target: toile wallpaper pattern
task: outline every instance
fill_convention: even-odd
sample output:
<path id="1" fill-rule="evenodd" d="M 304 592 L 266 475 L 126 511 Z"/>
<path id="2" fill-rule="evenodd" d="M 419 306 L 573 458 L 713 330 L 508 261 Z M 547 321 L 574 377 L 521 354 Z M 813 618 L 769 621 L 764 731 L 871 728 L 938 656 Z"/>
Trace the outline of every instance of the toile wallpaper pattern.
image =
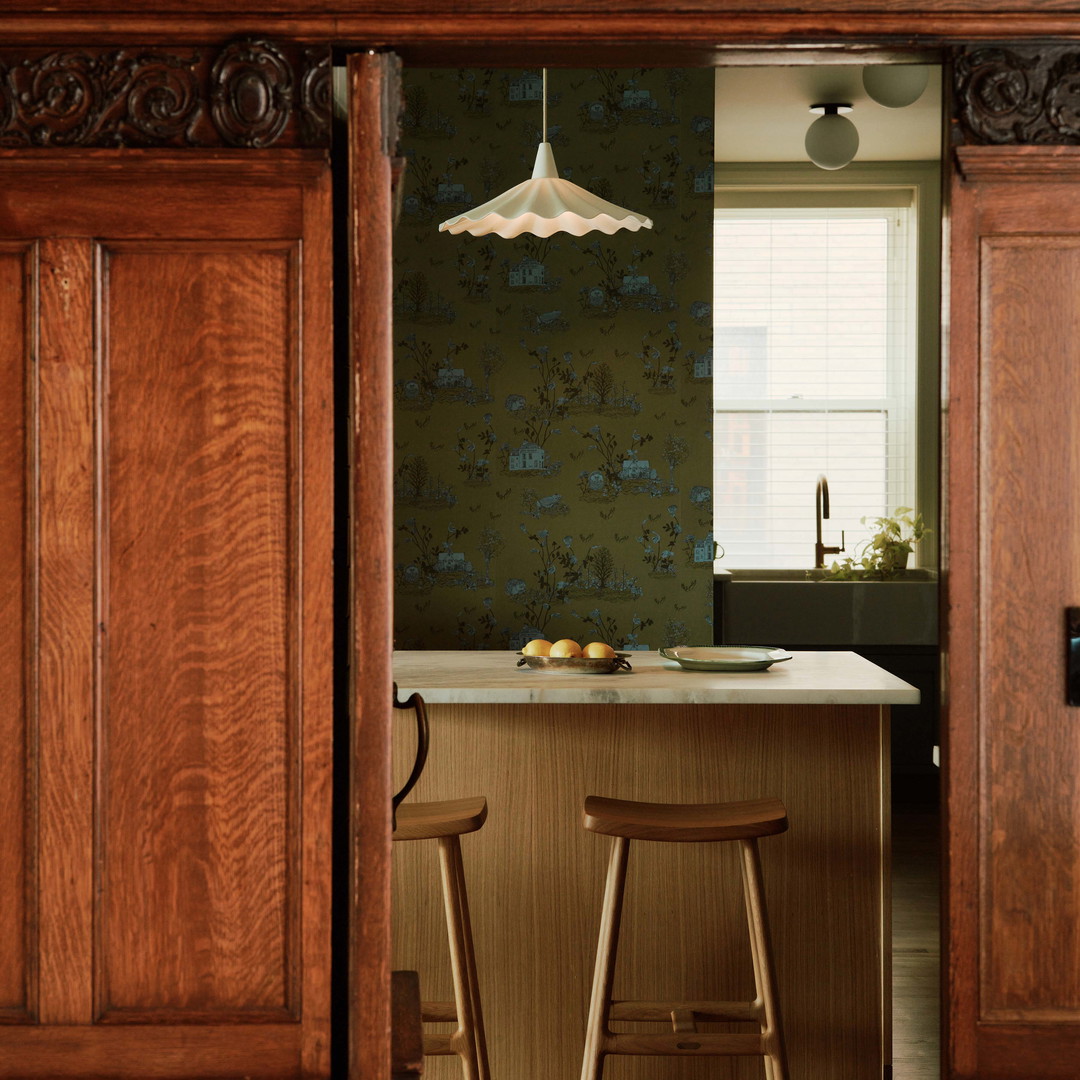
<path id="1" fill-rule="evenodd" d="M 516 649 L 533 637 L 605 640 L 621 649 L 655 649 L 667 644 L 712 642 L 711 257 L 713 79 L 709 70 L 554 70 L 549 73 L 549 138 L 561 174 L 606 199 L 652 217 L 654 230 L 541 238 L 439 234 L 437 224 L 529 178 L 543 123 L 539 70 L 406 70 L 402 146 L 409 163 L 395 245 L 395 646 L 404 649 Z"/>

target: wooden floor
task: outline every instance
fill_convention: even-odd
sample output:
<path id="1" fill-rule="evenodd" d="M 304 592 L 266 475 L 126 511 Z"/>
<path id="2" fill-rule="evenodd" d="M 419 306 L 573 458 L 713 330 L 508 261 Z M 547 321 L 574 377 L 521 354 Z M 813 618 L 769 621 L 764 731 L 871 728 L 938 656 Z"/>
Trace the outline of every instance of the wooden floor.
<path id="1" fill-rule="evenodd" d="M 893 1080 L 940 1080 L 939 1049 L 939 839 L 940 819 L 935 812 L 894 809 L 893 826 Z"/>

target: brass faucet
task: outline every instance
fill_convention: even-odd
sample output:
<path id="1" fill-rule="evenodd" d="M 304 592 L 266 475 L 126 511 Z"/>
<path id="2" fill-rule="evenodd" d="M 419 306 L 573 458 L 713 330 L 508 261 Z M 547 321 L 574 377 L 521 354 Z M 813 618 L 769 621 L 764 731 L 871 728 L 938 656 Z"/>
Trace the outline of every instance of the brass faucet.
<path id="1" fill-rule="evenodd" d="M 823 545 L 822 534 L 822 520 L 830 518 L 828 481 L 824 474 L 819 474 L 816 484 L 815 500 L 816 520 L 815 568 L 823 568 L 825 554 L 837 554 L 844 551 L 844 531 L 841 532 L 841 543 L 839 547 Z"/>

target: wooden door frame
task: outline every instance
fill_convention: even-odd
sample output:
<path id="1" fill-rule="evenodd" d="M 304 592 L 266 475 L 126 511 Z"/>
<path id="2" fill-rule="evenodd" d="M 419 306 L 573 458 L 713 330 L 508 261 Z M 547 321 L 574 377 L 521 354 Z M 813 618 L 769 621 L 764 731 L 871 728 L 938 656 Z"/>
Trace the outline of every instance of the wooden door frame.
<path id="1" fill-rule="evenodd" d="M 352 360 L 349 384 L 350 455 L 350 603 L 349 874 L 348 1077 L 386 1076 L 389 1067 L 391 1026 L 390 917 L 392 642 L 393 457 L 392 436 L 392 158 L 397 136 L 397 116 L 390 106 L 396 99 L 396 62 L 392 54 L 364 53 L 349 56 L 347 71 L 350 107 L 348 122 L 348 197 L 349 349 Z"/>
<path id="2" fill-rule="evenodd" d="M 714 65 L 725 53 L 717 44 L 740 48 L 743 63 L 808 61 L 831 63 L 888 59 L 906 48 L 936 49 L 973 42 L 1080 41 L 1080 7 L 1065 10 L 1067 0 L 1013 0 L 990 9 L 984 0 L 913 0 L 902 6 L 891 0 L 803 0 L 795 12 L 790 0 L 638 0 L 631 11 L 607 0 L 563 0 L 556 11 L 544 10 L 544 0 L 462 0 L 452 12 L 432 12 L 429 0 L 398 0 L 392 12 L 384 0 L 164 0 L 148 15 L 144 0 L 55 0 L 44 13 L 38 0 L 8 0 L 0 17 L 0 42 L 40 50 L 97 45 L 190 45 L 253 35 L 354 49 L 395 50 L 409 65 L 476 64 L 496 58 L 501 66 L 542 62 L 552 66 L 593 66 L 599 58 L 613 66 Z M 351 881 L 350 908 L 356 923 L 375 918 L 367 952 L 352 951 L 354 987 L 365 984 L 378 991 L 389 964 L 388 914 L 389 812 L 373 789 L 352 807 L 356 835 L 370 827 L 375 841 L 365 855 L 376 861 Z M 389 691 L 390 609 L 381 599 L 376 611 L 365 611 L 359 624 L 379 646 L 373 651 L 357 636 L 374 681 L 371 701 Z M 389 785 L 389 709 L 386 705 L 383 736 L 369 729 L 370 745 L 353 736 L 355 776 Z M 369 386 L 353 434 L 357 447 L 384 439 L 393 410 L 389 387 Z M 378 1011 L 361 1025 L 364 1065 L 354 1063 L 351 1076 L 381 1077 L 389 1046 L 388 1013 Z M 376 566 L 358 562 L 378 596 L 387 598 L 392 571 L 390 537 L 381 529 L 378 542 L 354 548 L 354 556 L 376 554 Z M 383 480 L 358 485 L 353 522 L 385 522 L 392 510 L 390 491 Z M 950 450 L 943 436 L 942 460 Z M 389 177 L 380 182 L 388 193 Z"/>
<path id="3" fill-rule="evenodd" d="M 480 44 L 464 37 L 447 37 L 435 43 L 428 41 L 386 47 L 387 52 L 400 58 L 404 67 L 482 66 L 486 64 L 499 67 L 545 63 L 544 50 L 559 49 L 559 64 L 550 66 L 574 66 L 568 55 L 578 56 L 581 66 L 678 66 L 711 67 L 724 66 L 724 51 L 677 44 L 659 51 L 664 63 L 658 63 L 658 53 L 642 44 L 611 43 L 588 47 L 587 52 L 577 47 L 537 45 L 527 41 L 510 47 Z M 867 62 L 882 63 L 910 57 L 915 50 L 854 44 L 851 51 L 844 48 L 822 47 L 791 50 L 777 43 L 753 49 L 753 63 L 781 65 L 823 63 L 831 64 Z M 378 962 L 374 956 L 352 948 L 352 980 L 359 996 L 374 1004 L 370 988 L 386 986 L 389 1001 L 389 962 Z M 373 1063 L 389 1052 L 389 1044 L 365 1042 L 377 1036 L 367 1017 L 362 1017 L 363 1036 L 353 1034 L 350 1040 L 355 1049 L 350 1054 L 350 1080 L 365 1080 L 374 1075 L 362 1066 L 362 1062 Z M 359 901 L 368 917 L 377 919 L 371 928 L 385 935 L 386 948 L 390 948 L 389 840 L 377 871 L 369 874 L 371 882 L 385 881 L 385 896 Z M 392 382 L 385 379 L 384 409 L 377 416 L 363 415 L 370 425 L 369 438 L 380 434 L 389 439 L 393 413 Z M 370 521 L 380 510 L 373 488 L 368 499 L 360 498 L 366 509 L 359 510 L 353 521 Z M 917 50 L 930 62 L 945 62 L 944 47 Z M 947 449 L 943 436 L 939 446 L 939 501 L 945 494 L 941 471 Z M 384 589 L 390 594 L 388 616 L 392 625 L 393 611 L 392 585 L 379 581 L 375 583 L 380 596 Z M 943 244 L 941 255 L 943 277 L 942 304 L 947 304 L 946 271 L 947 250 Z M 948 123 L 947 99 L 943 106 L 942 131 L 946 139 Z M 385 554 L 387 567 L 392 567 L 392 531 Z M 943 153 L 942 166 L 943 184 L 947 182 L 950 167 Z M 944 1053 L 946 1010 L 942 1006 L 942 1049 Z M 937 652 L 944 666 L 946 654 L 943 638 Z M 392 633 L 392 626 L 371 626 L 381 634 Z M 392 676 L 386 672 L 383 685 L 389 695 Z M 389 763 L 388 759 L 379 766 L 379 782 Z M 352 281 L 357 297 L 363 291 L 359 282 Z M 370 931 L 363 936 L 369 946 L 375 941 Z M 364 481 L 357 477 L 357 491 L 363 491 Z M 747 53 L 740 53 L 739 64 L 747 63 Z M 392 519 L 392 482 L 387 491 L 391 500 L 390 515 Z M 367 735 L 369 749 L 377 736 Z M 360 426 L 353 432 L 358 441 L 361 437 Z M 384 741 L 389 754 L 389 730 Z M 363 828 L 358 822 L 355 827 L 359 836 Z M 389 192 L 389 171 L 385 180 Z M 942 535 L 942 555 L 946 540 Z M 354 637 L 359 646 L 359 632 Z"/>
<path id="4" fill-rule="evenodd" d="M 913 1 L 914 13 L 891 15 L 846 11 L 808 35 L 806 14 L 720 17 L 713 13 L 665 15 L 661 24 L 642 16 L 634 25 L 613 15 L 597 15 L 574 6 L 536 21 L 525 15 L 512 23 L 480 13 L 463 29 L 464 18 L 426 20 L 416 33 L 389 34 L 381 43 L 415 66 L 551 64 L 566 66 L 714 66 L 727 57 L 716 41 L 747 46 L 737 54 L 740 63 L 882 62 L 898 55 L 878 34 L 901 34 L 926 49 L 943 50 L 948 74 L 943 118 L 946 138 L 943 160 L 944 220 L 949 220 L 948 192 L 963 190 L 950 182 L 959 172 L 958 153 L 999 179 L 1022 179 L 1075 169 L 1077 137 L 1050 116 L 1037 79 L 1050 77 L 1056 48 L 1068 52 L 1068 63 L 1075 66 L 1080 36 L 1080 15 L 1024 11 L 1032 0 L 1019 0 L 1011 13 L 941 13 L 939 4 Z M 978 408 L 971 384 L 977 374 L 970 323 L 973 299 L 969 282 L 957 280 L 955 296 L 950 293 L 950 258 L 957 249 L 946 241 L 942 254 L 942 328 L 948 327 L 950 304 L 957 300 L 956 363 L 951 392 L 946 392 L 947 337 L 943 334 L 940 443 L 941 563 L 942 765 L 942 1076 L 973 1077 L 980 1024 L 975 987 L 979 958 L 973 946 L 979 914 L 973 848 L 979 833 L 979 702 L 972 670 L 981 611 L 979 548 L 985 527 L 973 488 L 979 451 Z M 987 82 L 965 81 L 962 68 L 980 51 L 975 44 L 1005 43 L 1013 54 Z M 987 89 L 995 77 L 1026 106 L 1034 105 L 1035 121 L 1021 126 Z M 1037 53 L 1041 69 L 1031 81 L 1019 73 Z M 789 49 L 787 44 L 824 39 L 835 45 Z M 836 7 L 870 6 L 867 2 L 835 0 Z M 950 563 L 957 569 L 954 584 L 950 584 Z M 803 8 L 825 6 L 809 0 Z M 961 251 L 965 263 L 975 252 Z"/>

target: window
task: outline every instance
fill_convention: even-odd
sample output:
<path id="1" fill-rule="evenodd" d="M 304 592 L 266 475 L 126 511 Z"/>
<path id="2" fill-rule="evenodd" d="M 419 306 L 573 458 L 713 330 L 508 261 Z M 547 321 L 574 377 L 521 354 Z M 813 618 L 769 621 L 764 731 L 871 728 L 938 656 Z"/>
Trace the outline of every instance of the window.
<path id="1" fill-rule="evenodd" d="M 819 474 L 827 476 L 832 514 L 823 527 L 824 543 L 838 546 L 843 529 L 848 554 L 869 532 L 859 519 L 920 505 L 919 324 L 917 186 L 842 187 L 834 184 L 822 190 L 718 188 L 714 220 L 713 373 L 714 397 L 714 536 L 725 552 L 718 565 L 725 568 L 805 569 L 813 565 L 815 534 L 815 487 Z"/>

